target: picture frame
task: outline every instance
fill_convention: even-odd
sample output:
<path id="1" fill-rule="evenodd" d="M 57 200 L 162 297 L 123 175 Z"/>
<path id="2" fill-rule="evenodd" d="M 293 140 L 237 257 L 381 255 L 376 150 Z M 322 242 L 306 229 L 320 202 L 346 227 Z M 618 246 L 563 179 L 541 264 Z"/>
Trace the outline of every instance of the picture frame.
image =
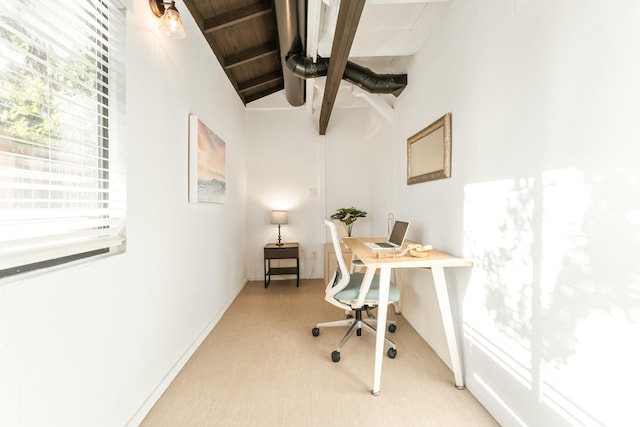
<path id="1" fill-rule="evenodd" d="M 224 203 L 226 188 L 226 143 L 195 115 L 191 114 L 189 118 L 189 203 Z"/>
<path id="2" fill-rule="evenodd" d="M 446 114 L 407 139 L 407 183 L 408 185 L 451 177 L 451 112 Z"/>

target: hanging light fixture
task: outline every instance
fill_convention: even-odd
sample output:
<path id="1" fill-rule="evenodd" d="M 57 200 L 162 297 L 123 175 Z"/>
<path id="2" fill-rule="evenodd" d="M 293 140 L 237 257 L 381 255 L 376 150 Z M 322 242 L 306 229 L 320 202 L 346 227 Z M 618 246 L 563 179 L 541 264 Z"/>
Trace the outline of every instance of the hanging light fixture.
<path id="1" fill-rule="evenodd" d="M 180 39 L 184 38 L 186 36 L 180 14 L 175 6 L 175 1 L 165 2 L 161 0 L 149 0 L 149 4 L 152 11 L 155 16 L 160 18 L 160 23 L 159 28 L 162 34 L 169 38 Z"/>

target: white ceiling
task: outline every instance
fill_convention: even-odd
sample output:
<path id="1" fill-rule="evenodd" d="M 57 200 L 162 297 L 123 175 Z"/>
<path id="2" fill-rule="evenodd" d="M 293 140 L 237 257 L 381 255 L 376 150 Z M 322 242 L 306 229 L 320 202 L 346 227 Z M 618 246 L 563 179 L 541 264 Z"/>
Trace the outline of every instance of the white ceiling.
<path id="1" fill-rule="evenodd" d="M 379 74 L 402 73 L 406 72 L 414 54 L 420 50 L 445 13 L 449 5 L 449 0 L 367 0 L 364 7 L 348 60 L 365 67 Z M 309 0 L 307 14 L 307 56 L 312 57 L 319 56 L 330 58 L 333 40 L 339 8 L 340 0 Z M 370 106 L 384 116 L 394 107 L 396 99 L 393 95 L 370 94 L 343 80 L 336 98 L 335 108 L 346 108 Z M 326 77 L 307 80 L 306 91 L 306 109 L 312 114 L 319 113 Z M 284 91 L 276 93 L 247 104 L 247 109 L 257 109 L 292 108 L 285 99 Z M 409 74 L 408 79 L 410 86 L 411 78 Z"/>

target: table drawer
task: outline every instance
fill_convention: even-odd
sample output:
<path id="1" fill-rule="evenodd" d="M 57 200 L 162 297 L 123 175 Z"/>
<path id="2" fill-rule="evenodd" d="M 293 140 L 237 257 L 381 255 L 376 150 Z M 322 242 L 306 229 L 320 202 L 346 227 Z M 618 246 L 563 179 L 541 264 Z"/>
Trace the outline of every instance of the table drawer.
<path id="1" fill-rule="evenodd" d="M 264 248 L 264 257 L 267 259 L 295 258 L 299 257 L 298 256 L 298 248 Z"/>

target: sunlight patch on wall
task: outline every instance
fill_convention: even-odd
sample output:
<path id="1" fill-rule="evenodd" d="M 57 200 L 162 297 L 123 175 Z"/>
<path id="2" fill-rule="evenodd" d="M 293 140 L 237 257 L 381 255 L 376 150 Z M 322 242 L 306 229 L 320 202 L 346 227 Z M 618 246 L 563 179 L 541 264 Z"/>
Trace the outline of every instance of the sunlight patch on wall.
<path id="1" fill-rule="evenodd" d="M 464 331 L 464 337 L 469 343 L 473 347 L 481 351 L 510 375 L 523 387 L 530 390 L 532 387 L 532 380 L 530 360 L 530 350 L 520 345 L 515 341 L 509 338 L 498 330 L 484 327 L 474 328 L 472 322 L 465 322 Z"/>
<path id="2" fill-rule="evenodd" d="M 557 293 L 563 292 L 556 288 L 561 280 L 567 258 L 571 258 L 576 265 L 587 265 L 588 261 L 580 249 L 586 242 L 583 234 L 584 214 L 590 202 L 590 191 L 584 184 L 582 173 L 574 169 L 566 169 L 542 173 L 544 189 L 541 234 L 542 246 L 541 257 L 540 302 L 542 312 L 554 310 L 552 324 L 557 322 L 558 330 L 564 330 L 568 322 L 562 322 L 562 318 L 570 319 L 570 313 L 562 314 L 568 308 L 563 304 L 557 304 Z M 577 378 L 571 378 L 566 364 L 554 359 L 547 360 L 543 358 L 540 362 L 540 377 L 539 399 L 569 422 L 585 425 L 597 425 L 596 421 L 581 409 L 574 397 L 585 394 L 575 387 L 584 382 Z M 574 333 L 562 336 L 573 345 L 576 338 Z M 544 340 L 549 344 L 554 345 L 553 334 Z"/>
<path id="3" fill-rule="evenodd" d="M 482 377 L 477 374 L 474 374 L 474 378 L 494 399 L 502 408 L 502 409 L 508 413 L 511 417 L 519 426 L 526 427 L 527 425 L 510 407 L 491 386 L 484 381 Z"/>
<path id="4" fill-rule="evenodd" d="M 640 325 L 638 321 L 638 268 L 631 270 L 616 268 L 617 263 L 629 264 L 631 254 L 637 253 L 640 217 L 637 199 L 626 195 L 638 194 L 638 182 L 620 179 L 618 170 L 599 175 L 590 182 L 579 169 L 567 168 L 543 172 L 539 178 L 530 177 L 473 184 L 465 186 L 464 216 L 465 258 L 472 260 L 474 265 L 464 303 L 464 337 L 470 352 L 478 351 L 513 379 L 513 383 L 500 385 L 502 390 L 521 390 L 522 395 L 512 400 L 502 396 L 501 403 L 515 402 L 509 411 L 518 420 L 516 413 L 532 412 L 556 420 L 563 419 L 573 425 L 625 425 L 635 405 L 633 387 L 640 378 L 632 373 L 640 357 Z M 482 369 L 473 373 L 481 383 Z M 539 407 L 531 407 L 530 402 L 537 402 Z"/>
<path id="5" fill-rule="evenodd" d="M 578 324 L 575 331 L 576 341 L 575 353 L 567 358 L 566 363 L 561 364 L 554 360 L 543 360 L 540 366 L 540 400 L 573 424 L 587 426 L 618 425 L 628 425 L 631 413 L 636 411 L 637 403 L 637 376 L 633 374 L 640 358 L 640 324 L 635 324 L 627 318 L 622 310 L 615 310 L 614 313 L 594 312 Z"/>
<path id="6" fill-rule="evenodd" d="M 591 192 L 589 187 L 585 185 L 582 173 L 574 168 L 543 172 L 542 179 L 544 188 L 542 204 L 543 208 L 541 232 L 542 236 L 541 292 L 541 302 L 544 309 L 548 309 L 553 297 L 556 285 L 560 279 L 559 276 L 568 257 L 573 264 L 588 268 L 588 260 L 581 250 L 586 244 L 586 238 L 584 232 L 584 215 L 591 202 Z"/>
<path id="7" fill-rule="evenodd" d="M 473 260 L 474 265 L 464 306 L 465 320 L 464 333 L 471 345 L 479 348 L 499 364 L 526 388 L 531 388 L 531 328 L 533 268 L 531 255 L 533 240 L 532 228 L 533 214 L 533 192 L 535 181 L 531 179 L 507 180 L 465 186 L 465 210 L 464 219 L 465 241 L 465 258 Z"/>
<path id="8" fill-rule="evenodd" d="M 543 172 L 542 179 L 544 189 L 542 203 L 540 286 L 541 344 L 539 367 L 539 400 L 545 405 L 551 408 L 570 423 L 588 426 L 600 426 L 608 417 L 624 408 L 625 404 L 612 411 L 610 405 L 602 403 L 610 400 L 594 390 L 610 390 L 623 388 L 624 372 L 620 372 L 620 365 L 608 363 L 610 351 L 619 345 L 619 339 L 612 337 L 609 330 L 625 330 L 620 328 L 609 329 L 609 318 L 598 313 L 591 308 L 582 320 L 576 316 L 575 304 L 582 304 L 586 307 L 593 306 L 589 301 L 596 298 L 607 285 L 592 273 L 594 266 L 594 255 L 589 247 L 593 245 L 588 234 L 591 227 L 587 218 L 594 202 L 593 189 L 579 170 L 572 168 Z M 603 362 L 610 367 L 602 371 Z M 631 354 L 624 349 L 622 354 Z"/>

